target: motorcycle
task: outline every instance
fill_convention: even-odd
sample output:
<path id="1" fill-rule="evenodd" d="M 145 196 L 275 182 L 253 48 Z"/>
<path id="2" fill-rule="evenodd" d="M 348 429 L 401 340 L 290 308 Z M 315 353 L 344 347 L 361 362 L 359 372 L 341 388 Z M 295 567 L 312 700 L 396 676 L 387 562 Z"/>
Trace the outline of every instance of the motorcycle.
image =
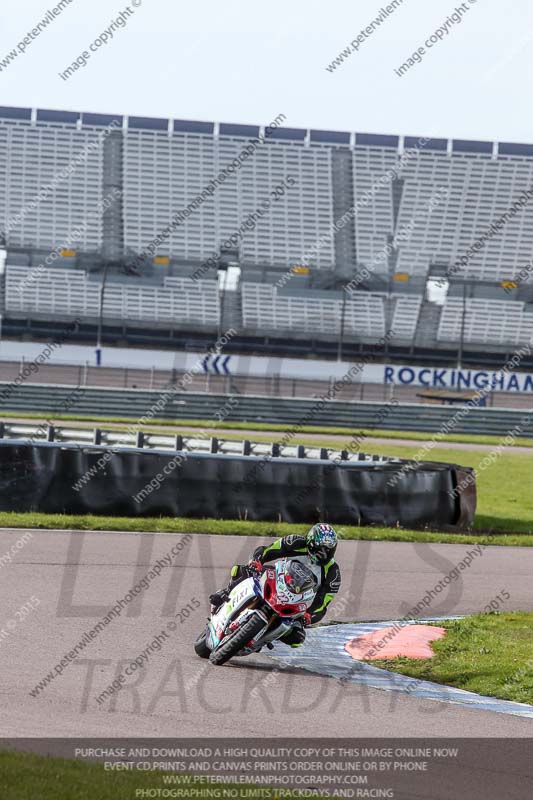
<path id="1" fill-rule="evenodd" d="M 204 632 L 199 636 L 194 645 L 196 654 L 216 665 L 222 665 L 234 657 L 259 652 L 264 645 L 272 647 L 272 642 L 287 634 L 296 621 L 304 617 L 314 600 L 318 589 L 319 582 L 316 574 L 297 558 L 279 559 L 274 565 L 267 565 L 259 572 L 255 571 L 232 589 L 227 600 L 209 618 Z"/>

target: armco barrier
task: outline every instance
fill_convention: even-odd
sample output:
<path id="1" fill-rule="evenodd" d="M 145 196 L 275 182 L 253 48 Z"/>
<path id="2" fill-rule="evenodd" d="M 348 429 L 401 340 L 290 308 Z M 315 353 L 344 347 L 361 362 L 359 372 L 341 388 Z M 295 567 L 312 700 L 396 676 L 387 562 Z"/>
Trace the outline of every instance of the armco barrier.
<path id="1" fill-rule="evenodd" d="M 336 524 L 418 527 L 467 526 L 473 522 L 475 507 L 475 483 L 465 481 L 462 491 L 456 491 L 472 470 L 452 465 L 432 463 L 413 464 L 407 469 L 408 462 L 331 461 L 317 459 L 246 456 L 189 452 L 146 450 L 135 448 L 113 448 L 62 443 L 35 443 L 2 439 L 0 443 L 0 511 L 139 516 L 173 516 L 311 523 L 324 519 Z"/>
<path id="2" fill-rule="evenodd" d="M 301 424 L 355 428 L 375 428 L 407 431 L 438 432 L 446 422 L 455 423 L 451 432 L 503 436 L 517 426 L 521 426 L 518 436 L 533 436 L 533 411 L 471 408 L 461 419 L 458 415 L 459 408 L 418 404 L 389 405 L 386 414 L 377 415 L 382 404 L 376 403 L 328 401 L 321 405 L 318 400 L 233 395 L 237 402 L 227 403 L 229 396 L 183 392 L 175 394 L 154 413 L 153 419 L 217 419 L 217 412 L 224 408 L 223 421 L 275 423 L 294 425 Z M 10 384 L 0 383 L 0 411 L 40 413 L 44 416 L 62 413 L 62 409 L 68 408 L 70 414 L 126 417 L 136 420 L 148 414 L 164 396 L 161 392 L 95 388 L 82 388 L 74 406 L 69 406 L 69 398 L 73 392 L 73 386 L 60 386 L 23 384 L 15 388 Z"/>

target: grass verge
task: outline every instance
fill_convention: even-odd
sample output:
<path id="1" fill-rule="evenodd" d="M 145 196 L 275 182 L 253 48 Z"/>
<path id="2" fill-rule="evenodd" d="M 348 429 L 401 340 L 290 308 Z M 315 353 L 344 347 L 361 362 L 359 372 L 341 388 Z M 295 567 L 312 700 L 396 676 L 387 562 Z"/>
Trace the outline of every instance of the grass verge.
<path id="1" fill-rule="evenodd" d="M 145 788 L 153 788 L 155 782 L 152 774 L 104 771 L 103 766 L 67 759 L 53 758 L 22 753 L 0 752 L 0 773 L 2 777 L 2 800 L 74 800 L 96 800 L 113 800 L 122 798 L 130 800 L 135 796 L 136 789 Z"/>
<path id="2" fill-rule="evenodd" d="M 145 796 L 169 796 L 163 793 L 180 788 L 183 792 L 191 790 L 190 797 L 199 797 L 198 793 L 202 788 L 209 789 L 209 784 L 183 783 L 178 786 L 166 785 L 162 776 L 177 774 L 158 771 L 107 771 L 102 765 L 75 760 L 7 751 L 0 751 L 0 771 L 2 786 L 1 794 L 2 800 L 75 800 L 131 800 L 141 794 L 136 794 L 138 790 L 152 790 L 161 794 L 149 794 Z M 232 797 L 237 799 L 250 798 L 250 786 L 231 784 Z M 300 795 L 296 792 L 292 795 L 296 798 Z M 275 797 L 276 793 L 272 791 L 271 796 Z M 211 790 L 216 787 L 212 783 Z M 183 798 L 189 795 L 181 794 Z M 206 790 L 205 797 L 209 796 Z"/>
<path id="3" fill-rule="evenodd" d="M 308 531 L 309 525 L 282 523 L 160 517 L 155 518 L 133 517 L 116 517 L 85 515 L 68 515 L 56 514 L 0 512 L 0 528 L 28 528 L 57 530 L 108 531 L 126 531 L 168 533 L 261 536 L 272 538 L 293 534 L 302 534 Z M 456 544 L 477 544 L 533 547 L 533 535 L 515 534 L 487 534 L 420 531 L 394 528 L 335 526 L 340 538 L 351 540 L 407 542 L 426 542 Z"/>
<path id="4" fill-rule="evenodd" d="M 446 636 L 431 643 L 436 656 L 421 660 L 405 658 L 372 660 L 372 665 L 415 678 L 455 687 L 487 696 L 519 702 L 533 704 L 533 613 L 514 612 L 502 613 L 479 614 L 459 620 L 434 623 L 447 629 Z"/>

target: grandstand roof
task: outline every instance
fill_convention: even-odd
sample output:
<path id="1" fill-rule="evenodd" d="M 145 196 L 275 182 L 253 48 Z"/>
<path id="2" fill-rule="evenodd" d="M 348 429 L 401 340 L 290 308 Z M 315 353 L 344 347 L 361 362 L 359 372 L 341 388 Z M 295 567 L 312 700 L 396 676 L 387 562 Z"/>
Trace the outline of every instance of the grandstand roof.
<path id="1" fill-rule="evenodd" d="M 146 130 L 163 130 L 178 133 L 189 133 L 248 138 L 257 137 L 262 126 L 232 123 L 132 116 L 87 112 L 0 106 L 0 119 L 41 123 L 54 123 L 75 124 L 83 127 L 106 126 L 117 120 L 125 129 Z M 308 141 L 314 144 L 324 144 L 334 146 L 360 146 L 393 149 L 414 147 L 423 137 L 310 129 L 278 127 L 272 133 L 270 139 L 277 141 L 283 140 L 298 142 Z M 533 144 L 438 138 L 429 138 L 423 149 L 479 154 L 533 157 Z"/>

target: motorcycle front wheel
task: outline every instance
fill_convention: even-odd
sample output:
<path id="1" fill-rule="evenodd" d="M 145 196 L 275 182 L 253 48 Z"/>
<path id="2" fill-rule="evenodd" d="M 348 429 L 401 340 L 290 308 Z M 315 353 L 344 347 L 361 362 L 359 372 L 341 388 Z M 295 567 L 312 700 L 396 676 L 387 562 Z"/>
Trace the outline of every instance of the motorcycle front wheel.
<path id="1" fill-rule="evenodd" d="M 197 655 L 202 658 L 207 659 L 210 657 L 210 651 L 206 644 L 206 631 L 204 630 L 194 643 L 194 648 Z"/>
<path id="2" fill-rule="evenodd" d="M 210 662 L 216 665 L 222 665 L 243 649 L 254 636 L 258 634 L 265 626 L 265 622 L 263 618 L 257 614 L 253 614 L 242 626 L 215 650 L 210 653 L 209 658 Z"/>

